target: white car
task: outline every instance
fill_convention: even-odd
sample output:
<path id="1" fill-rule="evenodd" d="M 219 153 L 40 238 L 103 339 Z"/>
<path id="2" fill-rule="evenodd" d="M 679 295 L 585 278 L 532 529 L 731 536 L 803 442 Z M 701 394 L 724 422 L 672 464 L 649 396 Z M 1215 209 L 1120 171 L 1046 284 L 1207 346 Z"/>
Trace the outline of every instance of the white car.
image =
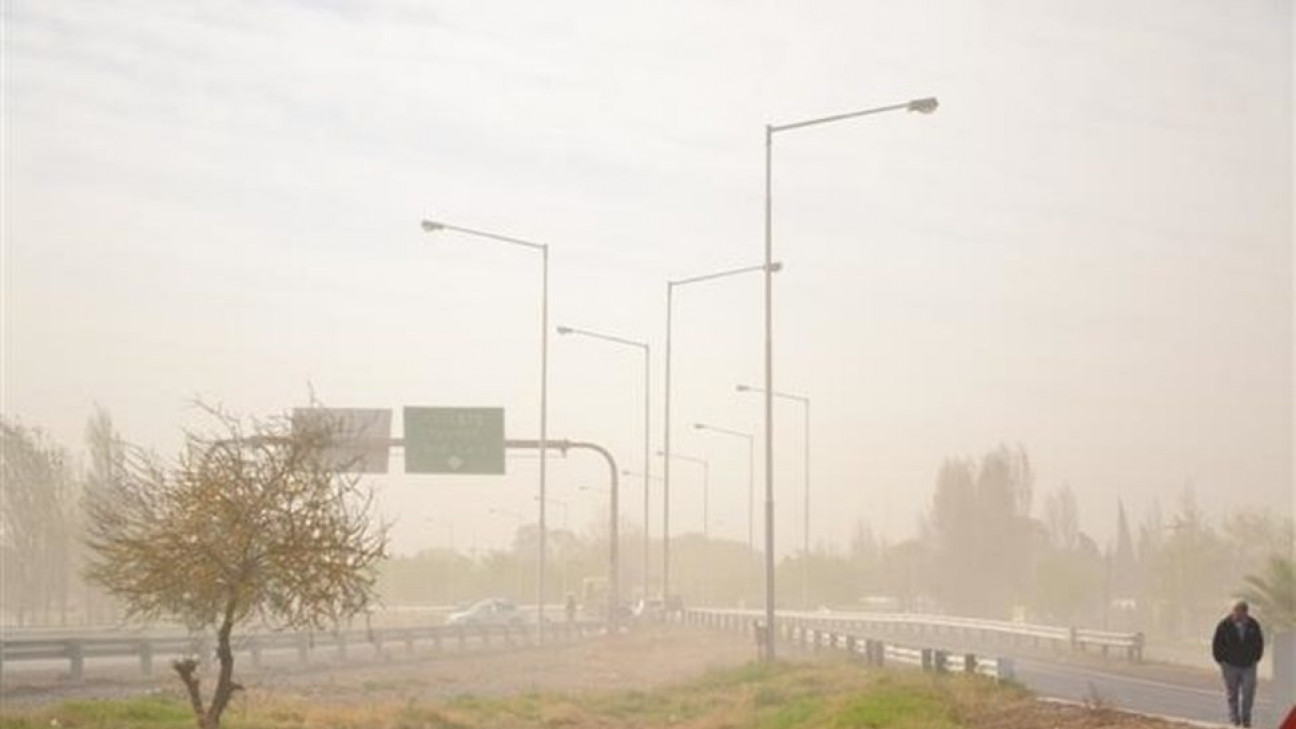
<path id="1" fill-rule="evenodd" d="M 447 617 L 446 624 L 452 626 L 516 625 L 523 622 L 523 616 L 511 601 L 495 598 L 480 601 L 464 609 L 452 613 Z"/>
<path id="2" fill-rule="evenodd" d="M 658 597 L 650 597 L 645 599 L 641 598 L 633 607 L 631 611 L 632 616 L 637 620 L 645 620 L 660 621 L 664 619 L 667 609 L 666 601 Z"/>

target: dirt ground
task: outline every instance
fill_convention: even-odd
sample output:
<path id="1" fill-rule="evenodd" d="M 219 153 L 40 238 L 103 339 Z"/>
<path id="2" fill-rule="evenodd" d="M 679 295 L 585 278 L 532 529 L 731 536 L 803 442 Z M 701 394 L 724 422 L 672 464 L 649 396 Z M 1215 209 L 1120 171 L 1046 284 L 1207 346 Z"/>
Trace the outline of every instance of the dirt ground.
<path id="1" fill-rule="evenodd" d="M 740 665 L 756 657 L 754 644 L 727 634 L 690 631 L 674 626 L 668 630 L 649 630 L 569 644 L 468 653 L 422 654 L 412 658 L 399 657 L 384 661 L 372 658 L 354 658 L 347 663 L 320 659 L 307 666 L 286 663 L 255 670 L 246 660 L 236 666 L 236 676 L 248 689 L 247 696 L 298 695 L 326 701 L 431 700 L 464 694 L 487 696 L 536 691 L 643 689 L 685 679 L 712 669 Z M 93 674 L 80 685 L 68 684 L 55 675 L 35 675 L 28 680 L 12 679 L 0 693 L 0 708 L 33 707 L 70 699 L 109 699 L 148 695 L 180 693 L 180 685 L 170 667 L 160 663 L 153 678 L 139 677 L 130 665 L 117 675 Z"/>
<path id="2" fill-rule="evenodd" d="M 256 682 L 260 691 L 302 694 L 321 701 L 434 700 L 465 694 L 493 696 L 535 692 L 607 691 L 650 688 L 688 679 L 712 669 L 742 665 L 756 657 L 754 644 L 727 635 L 674 628 L 660 631 L 646 631 L 548 648 L 529 648 L 508 652 L 464 655 L 404 664 L 372 665 L 276 675 Z"/>
<path id="3" fill-rule="evenodd" d="M 457 697 L 512 697 L 536 694 L 576 696 L 679 685 L 715 669 L 740 666 L 755 658 L 755 647 L 749 642 L 730 635 L 693 631 L 674 626 L 570 644 L 484 653 L 417 657 L 413 659 L 281 667 L 254 672 L 244 665 L 237 676 L 246 686 L 230 708 L 231 716 L 258 716 L 283 706 L 303 703 L 327 714 L 329 705 L 344 715 L 370 707 L 432 705 Z M 978 696 L 969 700 L 966 726 L 1002 729 L 1166 729 L 1179 726 L 1105 710 L 1034 701 L 1024 694 L 986 699 L 983 707 Z M 80 686 L 10 688 L 0 699 L 6 710 L 37 711 L 69 698 L 118 698 L 162 694 L 179 697 L 179 684 L 168 671 L 152 679 L 101 680 Z"/>

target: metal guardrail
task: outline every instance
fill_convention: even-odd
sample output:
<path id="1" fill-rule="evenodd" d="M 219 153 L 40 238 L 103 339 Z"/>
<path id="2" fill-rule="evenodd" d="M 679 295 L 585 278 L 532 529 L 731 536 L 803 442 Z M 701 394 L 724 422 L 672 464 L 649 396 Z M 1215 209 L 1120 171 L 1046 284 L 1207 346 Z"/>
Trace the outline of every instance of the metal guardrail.
<path id="1" fill-rule="evenodd" d="M 869 665 L 879 667 L 896 663 L 913 666 L 934 673 L 960 672 L 986 676 L 1002 682 L 1014 678 L 1014 663 L 1009 657 L 993 657 L 975 653 L 956 653 L 946 650 L 898 644 L 862 634 L 844 620 L 829 626 L 820 625 L 805 617 L 781 614 L 777 624 L 781 641 L 795 645 L 812 652 L 828 651 L 842 651 L 851 656 L 861 658 Z M 685 624 L 751 634 L 763 646 L 763 614 L 755 611 L 686 609 L 680 618 Z"/>
<path id="2" fill-rule="evenodd" d="M 1126 633 L 951 616 L 910 613 L 798 612 L 779 613 L 781 618 L 799 620 L 824 629 L 848 625 L 853 632 L 889 636 L 937 636 L 956 637 L 967 641 L 990 642 L 1001 645 L 1062 649 L 1078 652 L 1095 652 L 1109 657 L 1114 651 L 1132 662 L 1142 662 L 1145 640 L 1142 633 Z M 758 611 L 724 611 L 743 615 L 750 618 L 758 616 Z"/>
<path id="3" fill-rule="evenodd" d="M 430 645 L 434 651 L 451 650 L 464 651 L 535 644 L 535 624 L 516 624 L 377 628 L 320 633 L 254 633 L 234 636 L 232 647 L 235 653 L 249 655 L 253 666 L 261 666 L 263 652 L 296 651 L 299 663 L 308 663 L 315 651 L 331 647 L 339 659 L 345 660 L 351 646 L 369 646 L 373 656 L 386 657 L 392 646 L 401 646 L 411 655 L 418 645 Z M 212 654 L 213 646 L 208 636 L 148 636 L 131 635 L 118 637 L 82 637 L 59 639 L 21 639 L 0 641 L 0 675 L 11 662 L 68 660 L 68 678 L 75 683 L 83 680 L 87 660 L 107 658 L 137 658 L 141 674 L 152 675 L 155 660 L 195 656 L 206 658 Z M 605 626 L 602 621 L 579 620 L 570 622 L 553 622 L 545 625 L 545 636 L 566 641 L 602 632 Z"/>

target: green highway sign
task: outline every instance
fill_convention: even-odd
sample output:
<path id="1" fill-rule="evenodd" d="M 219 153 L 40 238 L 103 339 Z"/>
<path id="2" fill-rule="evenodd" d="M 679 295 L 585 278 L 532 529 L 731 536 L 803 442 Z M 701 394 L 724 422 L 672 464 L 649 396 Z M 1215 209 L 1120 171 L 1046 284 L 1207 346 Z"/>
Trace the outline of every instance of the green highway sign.
<path id="1" fill-rule="evenodd" d="M 505 474 L 504 409 L 498 408 L 404 407 L 405 472 L 427 474 Z"/>

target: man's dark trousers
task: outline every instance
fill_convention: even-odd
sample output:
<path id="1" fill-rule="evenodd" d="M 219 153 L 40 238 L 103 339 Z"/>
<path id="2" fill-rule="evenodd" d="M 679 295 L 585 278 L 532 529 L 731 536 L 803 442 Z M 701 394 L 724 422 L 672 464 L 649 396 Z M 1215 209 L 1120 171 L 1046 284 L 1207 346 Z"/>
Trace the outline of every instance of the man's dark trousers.
<path id="1" fill-rule="evenodd" d="M 1257 682 L 1257 666 L 1253 664 L 1245 667 L 1232 665 L 1226 663 L 1220 664 L 1226 688 L 1227 699 L 1230 716 L 1230 720 L 1235 724 L 1250 724 Z"/>

